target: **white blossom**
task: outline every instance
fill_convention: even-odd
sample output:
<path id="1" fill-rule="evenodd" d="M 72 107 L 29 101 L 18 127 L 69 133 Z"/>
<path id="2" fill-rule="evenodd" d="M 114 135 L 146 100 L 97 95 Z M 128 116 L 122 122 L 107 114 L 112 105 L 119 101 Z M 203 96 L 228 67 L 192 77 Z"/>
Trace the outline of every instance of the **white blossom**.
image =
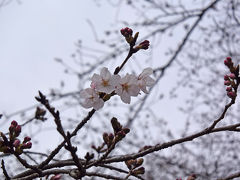
<path id="1" fill-rule="evenodd" d="M 120 96 L 121 100 L 125 103 L 130 104 L 131 100 L 131 96 L 137 96 L 140 92 L 141 89 L 144 93 L 148 93 L 147 87 L 152 87 L 156 81 L 149 76 L 153 73 L 153 72 L 152 68 L 148 68 L 144 69 L 142 73 L 138 76 L 133 75 L 131 74 L 127 74 L 122 78 L 118 75 L 112 75 L 106 67 L 105 67 L 101 69 L 100 75 L 95 73 L 92 77 L 91 87 L 81 91 L 80 94 L 81 100 L 80 100 L 83 107 L 87 108 L 91 108 L 92 107 L 96 110 L 97 110 L 103 107 L 104 103 L 103 99 L 99 97 L 99 93 L 104 93 L 109 94 L 113 92 Z"/>
<path id="2" fill-rule="evenodd" d="M 138 79 L 138 82 L 137 83 L 139 87 L 144 93 L 148 93 L 147 89 L 145 88 L 150 87 L 152 87 L 154 85 L 155 81 L 155 80 L 150 77 L 150 76 L 153 72 L 152 68 L 148 68 L 144 69 L 142 73 L 139 75 L 137 79 Z"/>
<path id="3" fill-rule="evenodd" d="M 100 75 L 96 74 L 93 75 L 91 79 L 92 81 L 91 87 L 94 87 L 97 91 L 102 92 L 109 94 L 114 91 L 116 86 L 118 83 L 120 79 L 120 76 L 118 75 L 112 75 L 106 67 L 105 67 L 101 69 Z"/>
<path id="4" fill-rule="evenodd" d="M 131 96 L 137 96 L 139 93 L 140 89 L 137 84 L 137 78 L 136 76 L 127 74 L 126 76 L 120 79 L 119 83 L 116 88 L 115 92 L 120 96 L 121 100 L 125 103 L 130 104 L 131 98 Z"/>
<path id="5" fill-rule="evenodd" d="M 86 89 L 81 91 L 80 94 L 81 105 L 85 108 L 89 108 L 93 107 L 96 111 L 97 110 L 103 107 L 104 103 L 103 99 L 101 99 L 94 89 L 90 88 L 88 88 Z"/>

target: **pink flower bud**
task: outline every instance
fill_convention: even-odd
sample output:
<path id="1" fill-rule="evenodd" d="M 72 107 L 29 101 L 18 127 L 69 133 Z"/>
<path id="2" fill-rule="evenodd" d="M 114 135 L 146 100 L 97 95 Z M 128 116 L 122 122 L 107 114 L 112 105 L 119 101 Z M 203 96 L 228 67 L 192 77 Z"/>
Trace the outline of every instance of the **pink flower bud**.
<path id="1" fill-rule="evenodd" d="M 232 59 L 231 57 L 227 57 L 226 59 L 229 63 L 230 61 L 231 63 Z"/>
<path id="2" fill-rule="evenodd" d="M 20 144 L 20 140 L 16 139 L 13 144 L 13 145 L 16 149 Z"/>
<path id="3" fill-rule="evenodd" d="M 120 30 L 121 34 L 125 37 L 129 37 L 132 36 L 133 31 L 131 31 L 133 30 L 127 27 L 125 28 L 124 28 Z"/>
<path id="4" fill-rule="evenodd" d="M 19 125 L 17 125 L 15 129 L 16 134 L 20 134 L 21 130 L 21 126 Z"/>
<path id="5" fill-rule="evenodd" d="M 194 174 L 192 174 L 192 177 L 196 178 L 197 176 Z"/>
<path id="6" fill-rule="evenodd" d="M 236 77 L 234 73 L 232 73 L 228 75 L 231 79 L 235 79 Z"/>
<path id="7" fill-rule="evenodd" d="M 109 137 L 109 140 L 113 140 L 114 138 L 114 136 L 111 132 L 108 137 Z"/>
<path id="8" fill-rule="evenodd" d="M 144 167 L 140 167 L 140 168 L 134 170 L 133 173 L 133 174 L 137 175 L 146 173 L 145 172 L 145 168 Z"/>
<path id="9" fill-rule="evenodd" d="M 227 67 L 229 64 L 227 60 L 224 60 L 224 63 Z"/>
<path id="10" fill-rule="evenodd" d="M 15 127 L 19 124 L 14 120 L 11 122 L 11 126 L 12 125 Z"/>
<path id="11" fill-rule="evenodd" d="M 110 143 L 109 142 L 109 138 L 107 133 L 105 131 L 103 134 L 103 139 L 106 144 Z"/>
<path id="12" fill-rule="evenodd" d="M 229 80 L 229 79 L 228 75 L 224 75 L 224 79 L 225 81 Z"/>
<path id="13" fill-rule="evenodd" d="M 228 85 L 226 86 L 231 85 L 231 82 L 229 81 L 224 81 L 224 85 Z"/>
<path id="14" fill-rule="evenodd" d="M 229 92 L 232 91 L 232 87 L 227 87 L 226 90 L 227 91 Z"/>
<path id="15" fill-rule="evenodd" d="M 30 142 L 26 142 L 28 143 L 24 143 L 22 147 L 24 149 L 30 149 L 32 147 L 32 143 Z"/>
<path id="16" fill-rule="evenodd" d="M 24 139 L 23 143 L 24 141 L 24 143 L 30 141 L 32 139 L 28 136 L 27 135 Z"/>
<path id="17" fill-rule="evenodd" d="M 236 93 L 232 91 L 228 91 L 230 92 L 227 92 L 228 97 L 231 98 L 235 98 L 236 97 Z"/>
<path id="18" fill-rule="evenodd" d="M 227 57 L 224 61 L 224 64 L 227 66 L 231 66 L 232 62 L 233 64 L 231 57 Z"/>
<path id="19" fill-rule="evenodd" d="M 9 132 L 11 133 L 15 130 L 15 126 L 11 124 L 9 128 Z"/>
<path id="20" fill-rule="evenodd" d="M 194 174 L 190 175 L 187 179 L 188 180 L 194 180 L 198 177 Z"/>
<path id="21" fill-rule="evenodd" d="M 150 44 L 148 40 L 145 40 L 139 44 L 140 49 L 144 49 L 144 50 L 148 49 Z"/>
<path id="22" fill-rule="evenodd" d="M 58 175 L 52 176 L 50 180 L 60 180 L 61 179 L 61 175 L 60 174 L 56 174 Z"/>

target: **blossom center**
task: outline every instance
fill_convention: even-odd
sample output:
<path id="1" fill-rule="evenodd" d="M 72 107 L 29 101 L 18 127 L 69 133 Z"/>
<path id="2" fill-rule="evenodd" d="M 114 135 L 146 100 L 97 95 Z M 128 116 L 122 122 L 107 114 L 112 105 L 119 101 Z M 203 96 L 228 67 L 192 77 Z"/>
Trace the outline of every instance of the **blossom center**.
<path id="1" fill-rule="evenodd" d="M 129 86 L 126 82 L 125 84 L 122 84 L 122 89 L 126 91 L 128 91 Z"/>
<path id="2" fill-rule="evenodd" d="M 94 97 L 95 96 L 91 96 L 89 99 L 93 101 Z"/>
<path id="3" fill-rule="evenodd" d="M 103 79 L 102 80 L 102 85 L 106 87 L 107 86 L 109 85 L 108 81 Z"/>

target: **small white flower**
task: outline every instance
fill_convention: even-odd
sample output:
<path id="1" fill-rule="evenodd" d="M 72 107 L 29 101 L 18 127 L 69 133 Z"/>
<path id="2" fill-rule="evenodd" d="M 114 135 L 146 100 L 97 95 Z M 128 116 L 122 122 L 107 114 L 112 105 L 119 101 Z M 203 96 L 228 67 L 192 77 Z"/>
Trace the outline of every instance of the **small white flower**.
<path id="1" fill-rule="evenodd" d="M 125 103 L 130 104 L 131 98 L 131 96 L 137 96 L 139 93 L 140 89 L 137 84 L 137 78 L 136 76 L 127 74 L 127 75 L 120 80 L 119 83 L 116 88 L 115 92 L 120 96 L 122 101 Z"/>
<path id="2" fill-rule="evenodd" d="M 152 68 L 147 68 L 145 69 L 144 69 L 142 73 L 138 76 L 138 85 L 141 90 L 145 93 L 149 93 L 148 92 L 146 88 L 147 87 L 152 87 L 154 85 L 155 81 L 155 80 L 150 77 L 150 76 L 153 72 Z"/>
<path id="3" fill-rule="evenodd" d="M 118 75 L 112 75 L 106 67 L 105 67 L 101 69 L 100 75 L 96 74 L 93 75 L 91 79 L 92 80 L 91 87 L 93 86 L 97 91 L 102 92 L 109 94 L 114 91 L 116 86 L 118 83 L 120 79 L 120 76 Z"/>
<path id="4" fill-rule="evenodd" d="M 99 96 L 95 91 L 95 90 L 91 88 L 87 88 L 87 89 L 81 91 L 80 94 L 81 105 L 85 108 L 89 108 L 93 107 L 96 111 L 97 110 L 103 107 L 104 103 L 103 99 L 99 98 Z"/>

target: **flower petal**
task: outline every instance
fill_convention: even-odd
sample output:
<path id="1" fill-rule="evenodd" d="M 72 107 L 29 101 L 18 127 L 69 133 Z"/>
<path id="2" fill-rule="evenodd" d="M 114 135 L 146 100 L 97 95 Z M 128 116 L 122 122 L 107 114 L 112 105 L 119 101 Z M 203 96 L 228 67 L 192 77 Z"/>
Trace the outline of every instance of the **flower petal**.
<path id="1" fill-rule="evenodd" d="M 98 101 L 93 104 L 93 108 L 96 110 L 98 110 L 104 106 L 104 101 L 101 99 L 98 100 Z"/>
<path id="2" fill-rule="evenodd" d="M 121 96 L 120 96 L 122 101 L 125 103 L 130 104 L 131 98 L 129 94 L 125 92 L 123 92 Z"/>
<path id="3" fill-rule="evenodd" d="M 112 76 L 108 69 L 105 67 L 103 67 L 100 73 L 101 78 L 105 80 L 109 80 L 111 77 Z"/>
<path id="4" fill-rule="evenodd" d="M 113 87 L 114 86 L 115 89 L 116 87 L 120 82 L 121 78 L 120 75 L 113 75 L 111 80 L 110 83 Z"/>
<path id="5" fill-rule="evenodd" d="M 146 80 L 146 86 L 152 87 L 155 83 L 155 80 L 154 79 L 150 77 L 146 77 L 145 82 Z"/>
<path id="6" fill-rule="evenodd" d="M 153 69 L 149 67 L 150 68 L 145 68 L 141 74 L 139 75 L 139 79 L 145 78 L 146 77 L 152 74 L 153 74 Z"/>
<path id="7" fill-rule="evenodd" d="M 133 96 L 137 96 L 139 94 L 140 90 L 140 89 L 137 85 L 133 84 L 131 84 L 128 90 L 129 95 Z"/>
<path id="8" fill-rule="evenodd" d="M 97 74 L 94 74 L 91 79 L 93 82 L 98 82 L 102 80 L 101 76 Z"/>

